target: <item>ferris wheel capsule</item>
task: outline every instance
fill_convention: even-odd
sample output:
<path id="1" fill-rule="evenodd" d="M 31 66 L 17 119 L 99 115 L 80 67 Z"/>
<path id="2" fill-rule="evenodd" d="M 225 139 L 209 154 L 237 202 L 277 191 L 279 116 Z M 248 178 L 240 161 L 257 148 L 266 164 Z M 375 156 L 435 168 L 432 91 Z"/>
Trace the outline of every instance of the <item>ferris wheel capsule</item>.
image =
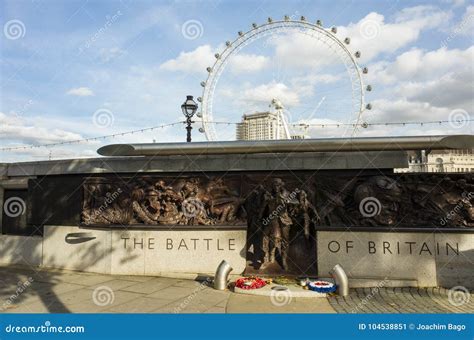
<path id="1" fill-rule="evenodd" d="M 206 69 L 208 73 L 209 71 L 209 74 L 212 70 L 212 68 L 211 67 L 207 67 Z"/>
<path id="2" fill-rule="evenodd" d="M 302 21 L 306 21 L 306 20 L 305 16 L 301 16 L 300 19 Z"/>
<path id="3" fill-rule="evenodd" d="M 202 102 L 202 97 L 199 97 L 197 98 L 198 102 Z"/>
<path id="4" fill-rule="evenodd" d="M 284 18 L 285 21 L 289 21 L 290 19 L 291 18 L 287 15 L 285 15 Z"/>
<path id="5" fill-rule="evenodd" d="M 268 17 L 267 21 L 268 23 L 272 23 L 273 21 L 271 17 Z"/>
<path id="6" fill-rule="evenodd" d="M 317 20 L 316 23 L 316 25 L 320 26 L 324 25 L 323 24 L 321 20 Z"/>
<path id="7" fill-rule="evenodd" d="M 200 83 L 201 87 L 205 87 L 206 86 L 206 82 L 203 81 Z"/>
<path id="8" fill-rule="evenodd" d="M 199 112 L 196 114 L 198 118 L 202 118 L 202 112 Z"/>
<path id="9" fill-rule="evenodd" d="M 368 68 L 366 67 L 364 67 L 362 71 L 364 73 L 362 74 L 367 74 L 368 72 Z"/>
<path id="10" fill-rule="evenodd" d="M 367 85 L 366 89 L 368 92 L 372 91 L 372 86 L 371 85 Z"/>
<path id="11" fill-rule="evenodd" d="M 347 37 L 344 39 L 344 43 L 348 45 L 349 45 L 351 40 L 349 39 L 351 38 Z"/>
<path id="12" fill-rule="evenodd" d="M 231 42 L 230 41 L 226 41 L 226 43 L 225 43 L 228 48 L 231 44 Z"/>
<path id="13" fill-rule="evenodd" d="M 368 128 L 368 123 L 367 122 L 363 122 L 361 125 L 362 128 Z"/>
<path id="14" fill-rule="evenodd" d="M 331 30 L 332 33 L 336 34 L 337 32 L 337 27 L 332 27 Z"/>
<path id="15" fill-rule="evenodd" d="M 255 23 L 253 23 L 252 26 L 253 28 L 257 28 L 259 26 Z"/>
<path id="16" fill-rule="evenodd" d="M 219 59 L 220 57 L 219 53 L 216 53 L 215 56 L 216 59 Z"/>
<path id="17" fill-rule="evenodd" d="M 201 133 L 205 133 L 205 129 L 201 127 L 197 130 Z"/>
<path id="18" fill-rule="evenodd" d="M 243 36 L 243 32 L 241 31 L 239 31 L 238 34 L 239 36 Z"/>
<path id="19" fill-rule="evenodd" d="M 360 58 L 361 56 L 361 52 L 360 51 L 356 51 L 354 55 L 355 55 L 356 58 Z"/>
<path id="20" fill-rule="evenodd" d="M 372 106 L 369 102 L 366 106 L 367 111 L 368 110 L 371 110 L 372 108 Z"/>

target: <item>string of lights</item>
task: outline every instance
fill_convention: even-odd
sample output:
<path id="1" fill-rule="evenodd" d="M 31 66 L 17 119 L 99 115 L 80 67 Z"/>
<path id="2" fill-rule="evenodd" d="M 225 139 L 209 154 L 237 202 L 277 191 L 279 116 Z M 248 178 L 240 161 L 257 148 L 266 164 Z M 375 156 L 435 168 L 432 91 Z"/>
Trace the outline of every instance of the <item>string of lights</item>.
<path id="1" fill-rule="evenodd" d="M 76 144 L 88 142 L 98 140 L 112 138 L 120 136 L 128 135 L 136 133 L 141 133 L 147 131 L 151 131 L 157 129 L 173 126 L 186 123 L 184 121 L 181 121 L 168 124 L 164 124 L 147 128 L 140 129 L 128 131 L 120 133 L 81 139 L 54 143 L 33 145 L 20 146 L 0 148 L 0 151 L 10 151 L 27 149 L 40 148 L 44 147 L 46 148 L 59 146 L 72 144 Z"/>
<path id="2" fill-rule="evenodd" d="M 398 122 L 381 122 L 369 123 L 365 122 L 357 124 L 345 123 L 312 124 L 303 123 L 293 124 L 289 124 L 289 126 L 298 127 L 318 127 L 322 128 L 331 127 L 347 127 L 347 126 L 367 128 L 373 126 L 397 126 L 418 125 L 422 126 L 435 124 L 440 125 L 450 123 L 459 126 L 463 126 L 463 124 L 474 121 L 474 119 L 467 119 L 465 120 L 456 120 L 420 121 Z M 175 123 L 166 124 L 140 129 L 128 131 L 120 133 L 74 140 L 46 144 L 30 145 L 0 148 L 0 151 L 5 152 L 18 150 L 22 150 L 45 147 L 46 148 L 74 144 L 84 143 L 92 141 L 105 139 L 128 135 L 136 133 L 140 133 L 153 130 L 177 125 L 186 123 L 185 121 L 173 122 Z M 238 122 L 212 121 L 207 123 L 222 125 L 234 125 L 241 124 Z"/>
<path id="3" fill-rule="evenodd" d="M 465 120 L 449 120 L 427 121 L 420 121 L 398 122 L 377 122 L 373 123 L 363 122 L 358 124 L 348 123 L 330 123 L 324 124 L 292 123 L 288 124 L 289 126 L 298 127 L 319 127 L 323 128 L 328 127 L 339 127 L 350 126 L 355 127 L 359 126 L 365 128 L 372 126 L 392 126 L 394 125 L 399 126 L 416 125 L 420 125 L 420 126 L 437 124 L 440 125 L 448 123 L 459 125 L 461 125 L 465 123 L 474 121 L 474 119 L 467 119 Z M 235 122 L 212 121 L 207 123 L 213 124 L 232 125 L 236 125 L 241 123 Z"/>

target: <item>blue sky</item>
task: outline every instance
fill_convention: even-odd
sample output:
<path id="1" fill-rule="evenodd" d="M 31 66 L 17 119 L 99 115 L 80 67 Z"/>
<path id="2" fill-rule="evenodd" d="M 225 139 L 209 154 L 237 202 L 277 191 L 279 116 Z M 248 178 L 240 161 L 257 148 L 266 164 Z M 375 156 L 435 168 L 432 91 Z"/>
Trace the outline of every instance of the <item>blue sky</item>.
<path id="1" fill-rule="evenodd" d="M 473 94 L 474 70 L 474 3 L 469 1 L 197 1 L 92 1 L 0 0 L 0 23 L 3 29 L 0 39 L 0 147 L 52 143 L 117 133 L 183 120 L 179 107 L 187 94 L 202 96 L 200 82 L 207 78 L 206 67 L 214 62 L 214 53 L 224 50 L 224 41 L 237 39 L 237 32 L 250 29 L 252 23 L 264 24 L 269 16 L 280 20 L 285 14 L 297 19 L 303 14 L 311 22 L 321 19 L 326 28 L 337 26 L 337 38 L 351 37 L 350 52 L 361 51 L 360 65 L 370 68 L 363 81 L 375 88 L 364 98 L 374 106 L 371 111 L 364 112 L 363 121 L 371 122 L 454 120 L 451 124 L 402 127 L 382 127 L 363 129 L 358 135 L 385 135 L 473 133 L 472 123 L 456 123 L 456 119 L 472 119 L 474 112 Z M 312 37 L 289 31 L 265 37 L 249 45 L 230 58 L 214 92 L 213 120 L 237 122 L 243 113 L 268 109 L 269 100 L 276 96 L 284 103 L 290 122 L 329 123 L 351 122 L 351 83 L 344 65 Z M 47 158 L 94 157 L 96 148 L 109 143 L 181 141 L 185 135 L 182 125 L 78 145 L 0 152 L 0 161 L 37 160 Z M 309 131 L 312 137 L 341 136 L 344 130 L 331 128 L 314 128 Z M 233 138 L 234 128 L 222 126 L 218 128 L 221 140 Z M 195 125 L 194 140 L 205 140 Z M 318 111 L 313 109 L 322 101 Z"/>

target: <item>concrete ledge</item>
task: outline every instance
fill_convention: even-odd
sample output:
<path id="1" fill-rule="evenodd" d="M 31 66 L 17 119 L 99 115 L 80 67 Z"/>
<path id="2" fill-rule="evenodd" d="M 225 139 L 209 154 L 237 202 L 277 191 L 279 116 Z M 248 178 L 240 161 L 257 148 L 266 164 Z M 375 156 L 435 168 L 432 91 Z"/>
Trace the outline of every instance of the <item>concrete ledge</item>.
<path id="1" fill-rule="evenodd" d="M 383 169 L 403 168 L 408 166 L 407 152 L 401 151 L 384 151 L 380 152 L 368 151 L 366 152 L 308 152 L 296 153 L 262 154 L 212 155 L 200 156 L 196 155 L 184 156 L 127 157 L 95 158 L 14 163 L 3 165 L 4 176 L 12 177 L 69 174 L 96 174 L 119 173 L 154 172 L 169 172 L 246 171 L 302 170 L 321 170 L 366 169 L 374 168 Z"/>
<path id="2" fill-rule="evenodd" d="M 39 266 L 42 264 L 43 238 L 38 236 L 26 236 L 4 235 L 0 235 L 0 264 L 5 265 L 9 265 L 13 264 L 18 265 L 35 266 Z"/>
<path id="3" fill-rule="evenodd" d="M 0 239 L 3 245 L 0 255 L 0 263 L 7 264 L 20 263 L 48 268 L 73 270 L 118 275 L 136 275 L 190 278 L 213 276 L 219 263 L 224 259 L 234 267 L 233 274 L 237 276 L 245 270 L 246 230 L 239 229 L 219 230 L 152 230 L 84 229 L 74 226 L 45 225 L 44 230 L 44 237 L 27 237 L 4 236 Z"/>

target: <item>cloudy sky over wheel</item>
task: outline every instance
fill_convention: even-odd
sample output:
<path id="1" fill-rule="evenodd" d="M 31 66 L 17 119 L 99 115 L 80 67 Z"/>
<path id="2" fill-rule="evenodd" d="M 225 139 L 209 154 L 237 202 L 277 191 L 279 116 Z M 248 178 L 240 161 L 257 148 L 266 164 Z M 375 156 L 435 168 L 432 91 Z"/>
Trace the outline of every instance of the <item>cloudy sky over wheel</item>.
<path id="1" fill-rule="evenodd" d="M 253 23 L 264 24 L 269 16 L 280 21 L 286 15 L 297 21 L 303 16 L 314 24 L 319 18 L 325 28 L 336 27 L 338 39 L 352 38 L 348 47 L 351 53 L 362 52 L 357 64 L 370 70 L 362 79 L 374 89 L 365 94 L 365 101 L 372 104 L 372 110 L 364 111 L 362 120 L 368 123 L 447 121 L 441 124 L 371 126 L 359 129 L 357 135 L 366 136 L 473 133 L 474 99 L 474 3 L 460 0 L 432 2 L 405 1 L 334 1 L 329 7 L 326 1 L 100 1 L 4 1 L 0 3 L 1 42 L 0 115 L 0 148 L 58 143 L 114 134 L 182 121 L 180 106 L 188 93 L 200 98 L 202 91 L 201 82 L 207 79 L 206 67 L 214 65 L 216 53 L 224 51 L 226 41 L 236 40 L 239 31 L 249 31 Z M 229 59 L 214 92 L 213 120 L 234 123 L 240 121 L 242 114 L 267 110 L 272 97 L 282 100 L 289 123 L 334 124 L 351 122 L 351 80 L 338 55 L 315 38 L 297 31 L 285 31 L 265 36 L 247 45 Z M 112 143 L 184 141 L 185 128 L 180 124 L 161 128 L 77 144 L 0 151 L 0 162 L 54 158 L 95 157 L 97 147 Z M 311 137 L 341 136 L 344 130 L 333 125 L 323 127 L 314 125 L 309 131 Z M 234 139 L 235 125 L 218 126 L 222 139 Z M 206 140 L 197 130 L 200 125 L 196 123 L 192 140 Z"/>

